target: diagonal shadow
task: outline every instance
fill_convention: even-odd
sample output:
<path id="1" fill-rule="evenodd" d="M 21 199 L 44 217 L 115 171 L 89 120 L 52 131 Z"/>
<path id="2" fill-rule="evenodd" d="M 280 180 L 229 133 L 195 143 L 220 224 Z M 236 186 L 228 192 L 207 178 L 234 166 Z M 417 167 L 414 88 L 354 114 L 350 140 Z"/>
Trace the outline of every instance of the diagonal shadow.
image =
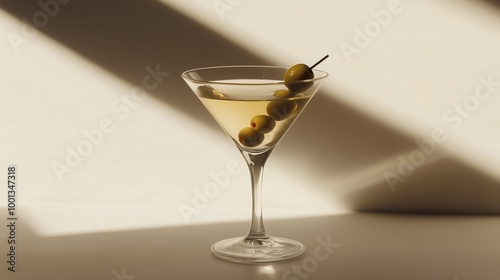
<path id="1" fill-rule="evenodd" d="M 190 68 L 223 64 L 265 64 L 266 62 L 257 56 L 244 50 L 232 42 L 200 25 L 158 1 L 109 0 L 97 1 L 72 0 L 68 4 L 60 6 L 57 14 L 49 19 L 47 24 L 37 29 L 60 43 L 70 48 L 89 60 L 133 85 L 142 85 L 142 80 L 146 73 L 145 68 L 150 65 L 153 69 L 158 63 L 162 72 L 169 72 L 170 76 L 154 90 L 150 91 L 151 95 L 178 110 L 212 127 L 216 127 L 210 116 L 180 78 L 181 73 Z M 33 16 L 43 10 L 36 1 L 0 1 L 0 7 L 20 19 L 27 18 L 32 25 L 43 20 Z M 36 43 L 35 36 L 32 43 Z"/>
<path id="2" fill-rule="evenodd" d="M 389 212 L 430 214 L 443 213 L 461 215 L 500 215 L 499 181 L 480 171 L 452 158 L 444 157 L 429 164 L 416 168 L 414 172 L 403 181 L 395 185 L 393 190 L 389 192 L 389 186 L 386 180 L 382 180 L 366 188 L 346 193 L 343 198 L 352 209 L 363 212 Z"/>
<path id="3" fill-rule="evenodd" d="M 481 1 L 485 2 L 490 5 L 496 8 L 500 8 L 500 0 L 483 0 Z"/>
<path id="4" fill-rule="evenodd" d="M 235 64 L 272 64 L 264 59 L 157 1 L 107 0 L 74 0 L 62 6 L 56 15 L 50 18 L 46 26 L 41 27 L 40 31 L 75 51 L 82 56 L 131 84 L 140 85 L 145 74 L 145 67 L 160 64 L 162 70 L 171 74 L 168 80 L 149 93 L 167 106 L 172 110 L 176 110 L 215 129 L 220 130 L 209 114 L 180 78 L 180 72 L 193 67 Z M 375 165 L 389 157 L 403 153 L 416 148 L 413 139 L 343 104 L 323 93 L 319 92 L 275 152 L 275 156 L 285 158 L 291 155 L 315 176 L 322 178 L 330 178 L 346 172 L 355 173 L 359 170 Z M 373 184 L 364 189 L 357 198 L 346 199 L 347 206 L 354 209 L 391 210 L 385 203 L 392 199 L 387 187 Z M 31 20 L 41 8 L 36 1 L 0 1 L 0 7 L 20 19 L 25 17 Z M 480 185 L 476 190 L 476 194 L 500 195 L 500 183 L 477 171 L 473 171 L 477 182 L 484 184 L 487 190 L 483 192 Z M 468 172 L 453 174 L 449 172 L 436 172 L 431 176 L 440 178 L 442 183 L 456 182 L 454 178 L 471 188 L 476 184 L 467 180 Z M 466 164 L 450 158 L 435 168 L 445 170 L 459 166 L 464 170 L 475 170 Z M 382 190 L 388 197 L 380 196 L 375 206 L 371 201 L 372 191 Z M 332 195 L 330 185 L 319 186 L 324 194 Z M 430 190 L 442 194 L 450 191 L 445 188 Z M 489 207 L 489 211 L 500 213 L 500 202 L 498 207 Z M 421 178 L 417 184 L 426 184 L 432 180 Z M 461 194 L 461 200 L 469 199 L 468 194 Z M 400 205 L 392 210 L 404 210 L 404 206 Z M 446 207 L 442 207 L 440 211 L 447 212 Z M 415 206 L 406 209 L 413 212 Z M 480 204 L 480 200 L 472 203 Z M 425 203 L 419 207 L 425 208 Z"/>

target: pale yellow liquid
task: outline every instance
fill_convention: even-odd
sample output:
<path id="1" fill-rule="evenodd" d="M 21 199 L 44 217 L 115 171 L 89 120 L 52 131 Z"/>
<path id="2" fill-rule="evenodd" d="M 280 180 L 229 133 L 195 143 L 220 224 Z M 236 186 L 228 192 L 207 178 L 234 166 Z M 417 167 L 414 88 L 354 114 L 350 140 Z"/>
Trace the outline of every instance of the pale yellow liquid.
<path id="1" fill-rule="evenodd" d="M 243 128 L 250 127 L 250 122 L 253 117 L 259 115 L 267 115 L 267 107 L 272 100 L 242 100 L 220 99 L 216 99 L 201 97 L 199 98 L 226 133 L 231 137 L 236 144 L 244 150 L 251 152 L 258 152 L 267 150 L 274 147 L 284 135 L 294 121 L 310 100 L 311 96 L 303 96 L 301 97 L 273 99 L 276 100 L 292 100 L 296 102 L 297 108 L 285 119 L 280 121 L 276 121 L 275 127 L 271 132 L 264 134 L 265 137 L 263 142 L 257 146 L 253 147 L 247 147 L 241 144 L 238 139 L 238 134 Z"/>

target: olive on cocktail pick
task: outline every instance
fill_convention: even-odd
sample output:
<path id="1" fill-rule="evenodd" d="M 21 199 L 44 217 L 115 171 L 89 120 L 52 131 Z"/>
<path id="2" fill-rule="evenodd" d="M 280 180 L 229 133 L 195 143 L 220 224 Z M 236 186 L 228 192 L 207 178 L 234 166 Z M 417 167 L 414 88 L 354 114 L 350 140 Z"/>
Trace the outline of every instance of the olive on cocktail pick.
<path id="1" fill-rule="evenodd" d="M 238 141 L 243 145 L 249 147 L 254 147 L 259 145 L 263 142 L 265 137 L 264 134 L 256 131 L 250 127 L 246 127 L 241 130 L 240 131 L 238 135 Z"/>
<path id="2" fill-rule="evenodd" d="M 198 87 L 197 91 L 198 91 L 199 96 L 206 98 L 213 99 L 222 99 L 226 96 L 224 94 L 216 90 L 212 87 L 208 85 L 204 85 L 199 87 Z"/>
<path id="3" fill-rule="evenodd" d="M 250 122 L 250 125 L 252 129 L 258 132 L 263 133 L 265 134 L 270 132 L 274 129 L 276 122 L 270 117 L 266 115 L 257 115 L 252 118 Z"/>
<path id="4" fill-rule="evenodd" d="M 288 90 L 282 89 L 280 90 L 276 90 L 273 95 L 276 97 L 281 98 L 288 98 L 293 96 L 293 94 Z"/>
<path id="5" fill-rule="evenodd" d="M 312 79 L 314 78 L 314 74 L 312 70 L 315 67 L 330 56 L 327 55 L 310 67 L 305 64 L 297 64 L 291 67 L 285 72 L 284 76 L 285 86 L 293 93 L 299 93 L 303 92 L 312 86 L 314 82 L 308 82 L 304 83 L 299 81 L 302 81 Z"/>
<path id="6" fill-rule="evenodd" d="M 267 113 L 269 117 L 276 121 L 281 121 L 286 119 L 291 116 L 291 115 L 298 107 L 297 102 L 293 100 L 274 100 L 269 103 L 266 109 Z"/>

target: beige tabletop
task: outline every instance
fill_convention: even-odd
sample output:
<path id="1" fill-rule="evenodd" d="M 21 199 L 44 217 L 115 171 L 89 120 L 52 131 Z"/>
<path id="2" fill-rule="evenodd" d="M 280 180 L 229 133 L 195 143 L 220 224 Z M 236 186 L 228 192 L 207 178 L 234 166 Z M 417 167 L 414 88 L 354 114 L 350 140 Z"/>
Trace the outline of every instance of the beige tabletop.
<path id="1" fill-rule="evenodd" d="M 247 231 L 247 223 L 230 223 L 148 229 L 62 236 L 45 238 L 35 235 L 26 225 L 21 229 L 19 235 L 18 265 L 16 274 L 1 270 L 2 279 L 72 279 L 76 280 L 93 279 L 242 279 L 391 279 L 492 279 L 497 279 L 500 274 L 500 240 L 500 221 L 499 217 L 475 216 L 404 215 L 360 213 L 299 219 L 271 220 L 267 222 L 269 232 L 273 235 L 296 239 L 304 243 L 307 249 L 301 257 L 281 262 L 253 265 L 231 263 L 214 258 L 210 253 L 211 244 L 220 239 L 240 235 Z"/>

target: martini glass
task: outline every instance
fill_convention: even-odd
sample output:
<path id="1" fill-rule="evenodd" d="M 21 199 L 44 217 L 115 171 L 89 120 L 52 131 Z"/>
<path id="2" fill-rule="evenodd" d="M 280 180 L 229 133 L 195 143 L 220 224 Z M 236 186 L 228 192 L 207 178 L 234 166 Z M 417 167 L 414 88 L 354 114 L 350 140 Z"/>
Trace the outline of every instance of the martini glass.
<path id="1" fill-rule="evenodd" d="M 328 74 L 322 71 L 313 69 L 314 78 L 306 80 L 284 83 L 283 78 L 287 68 L 272 66 L 221 66 L 194 69 L 184 72 L 181 76 L 225 132 L 235 144 L 247 162 L 251 177 L 252 197 L 252 219 L 250 229 L 246 236 L 227 239 L 215 243 L 211 248 L 213 255 L 228 261 L 243 263 L 260 263 L 284 260 L 299 256 L 304 252 L 305 248 L 300 242 L 280 237 L 271 237 L 267 234 L 263 224 L 261 196 L 264 165 L 270 154 L 317 91 Z"/>

